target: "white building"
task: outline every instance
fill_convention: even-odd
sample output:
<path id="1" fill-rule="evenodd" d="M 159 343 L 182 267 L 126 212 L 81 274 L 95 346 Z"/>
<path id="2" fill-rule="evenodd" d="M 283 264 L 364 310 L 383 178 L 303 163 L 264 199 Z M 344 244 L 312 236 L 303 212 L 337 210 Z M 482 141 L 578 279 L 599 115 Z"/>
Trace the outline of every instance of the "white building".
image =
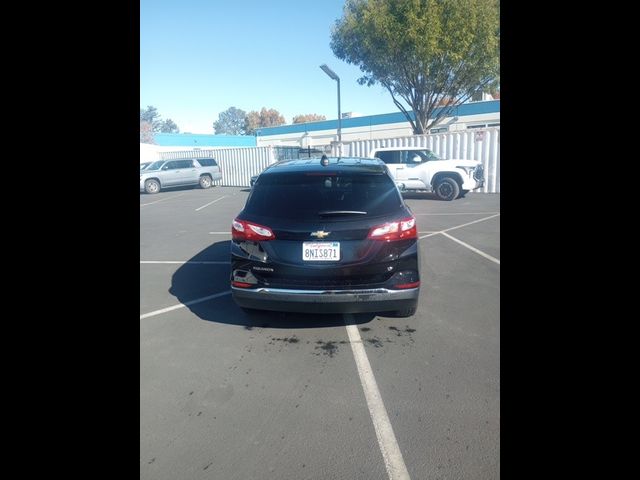
<path id="1" fill-rule="evenodd" d="M 296 146 L 304 148 L 311 147 L 326 147 L 338 141 L 337 133 L 338 125 L 338 120 L 323 121 L 264 128 L 257 130 L 256 142 L 257 146 Z M 399 111 L 392 113 L 368 116 L 357 116 L 354 111 L 349 118 L 342 118 L 341 125 L 341 132 L 342 142 L 347 143 L 362 140 L 368 140 L 409 136 L 413 134 L 413 130 L 403 113 Z M 452 116 L 446 118 L 427 133 L 437 133 L 487 127 L 495 127 L 500 125 L 500 99 L 465 103 L 455 108 Z"/>

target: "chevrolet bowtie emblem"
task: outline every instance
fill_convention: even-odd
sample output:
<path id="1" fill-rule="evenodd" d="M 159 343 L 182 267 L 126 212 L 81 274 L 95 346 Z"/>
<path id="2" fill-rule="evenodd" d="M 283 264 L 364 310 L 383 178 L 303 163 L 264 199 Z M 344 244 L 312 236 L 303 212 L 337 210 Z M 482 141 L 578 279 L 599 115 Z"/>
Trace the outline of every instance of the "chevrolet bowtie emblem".
<path id="1" fill-rule="evenodd" d="M 319 238 L 317 239 L 321 239 L 329 235 L 332 232 L 327 232 L 320 230 L 321 231 L 311 232 L 310 235 Z"/>

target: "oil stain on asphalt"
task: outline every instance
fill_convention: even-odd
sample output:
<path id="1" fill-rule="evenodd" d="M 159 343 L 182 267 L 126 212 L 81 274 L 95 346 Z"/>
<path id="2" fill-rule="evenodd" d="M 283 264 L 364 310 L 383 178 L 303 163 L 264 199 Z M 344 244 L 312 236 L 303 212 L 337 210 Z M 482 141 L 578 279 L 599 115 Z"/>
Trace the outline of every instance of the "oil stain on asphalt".
<path id="1" fill-rule="evenodd" d="M 338 341 L 340 342 L 332 341 L 324 341 L 320 340 L 316 342 L 317 346 L 314 348 L 321 351 L 314 355 L 326 355 L 332 358 L 339 352 L 338 344 L 346 344 L 350 342 L 346 341 Z"/>

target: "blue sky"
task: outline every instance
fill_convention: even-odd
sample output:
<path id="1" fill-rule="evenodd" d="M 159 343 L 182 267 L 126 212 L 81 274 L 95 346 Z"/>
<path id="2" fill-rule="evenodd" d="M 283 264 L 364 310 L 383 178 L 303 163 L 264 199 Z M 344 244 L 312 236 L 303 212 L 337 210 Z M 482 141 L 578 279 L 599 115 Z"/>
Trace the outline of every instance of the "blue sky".
<path id="1" fill-rule="evenodd" d="M 357 80 L 362 74 L 358 68 L 336 58 L 330 48 L 330 33 L 335 21 L 342 15 L 344 0 L 140 0 L 140 108 L 151 105 L 157 108 L 163 119 L 171 118 L 183 132 L 200 133 L 213 133 L 212 124 L 221 112 L 232 106 L 246 111 L 276 108 L 290 124 L 294 115 L 313 113 L 325 115 L 327 119 L 337 119 L 337 101 L 336 82 L 328 77 L 318 66 L 325 63 L 341 78 L 341 112 L 358 112 L 365 115 L 398 112 L 387 91 L 378 85 L 370 87 L 358 85 Z"/>

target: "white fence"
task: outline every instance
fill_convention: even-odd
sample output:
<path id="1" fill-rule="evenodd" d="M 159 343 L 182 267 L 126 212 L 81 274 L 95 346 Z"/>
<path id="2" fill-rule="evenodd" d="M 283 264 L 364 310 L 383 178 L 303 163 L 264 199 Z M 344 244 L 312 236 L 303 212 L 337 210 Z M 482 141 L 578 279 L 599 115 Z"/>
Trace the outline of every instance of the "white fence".
<path id="1" fill-rule="evenodd" d="M 470 129 L 463 131 L 448 132 L 428 135 L 418 135 L 385 139 L 367 140 L 348 143 L 343 145 L 343 155 L 356 156 L 367 156 L 373 148 L 392 147 L 421 147 L 429 149 L 442 158 L 471 159 L 480 161 L 484 164 L 485 183 L 482 189 L 477 190 L 477 192 L 488 193 L 500 193 L 500 128 L 488 128 L 486 129 Z"/>
<path id="2" fill-rule="evenodd" d="M 237 147 L 235 148 L 208 149 L 168 152 L 160 152 L 161 159 L 200 158 L 215 158 L 222 171 L 222 179 L 213 183 L 223 186 L 249 186 L 251 177 L 260 173 L 269 165 L 275 162 L 273 151 L 271 147 Z"/>
<path id="3" fill-rule="evenodd" d="M 342 150 L 344 156 L 366 156 L 373 148 L 386 147 L 420 147 L 427 148 L 443 158 L 472 159 L 480 161 L 484 164 L 485 185 L 476 192 L 489 193 L 500 193 L 500 128 L 488 128 L 486 129 L 472 129 L 428 135 L 420 135 L 383 139 L 357 141 L 344 144 Z M 198 158 L 211 157 L 216 159 L 222 170 L 222 179 L 215 183 L 224 186 L 249 186 L 251 176 L 257 175 L 269 165 L 275 162 L 277 156 L 272 147 L 236 147 L 166 152 L 160 152 L 160 159 Z"/>

